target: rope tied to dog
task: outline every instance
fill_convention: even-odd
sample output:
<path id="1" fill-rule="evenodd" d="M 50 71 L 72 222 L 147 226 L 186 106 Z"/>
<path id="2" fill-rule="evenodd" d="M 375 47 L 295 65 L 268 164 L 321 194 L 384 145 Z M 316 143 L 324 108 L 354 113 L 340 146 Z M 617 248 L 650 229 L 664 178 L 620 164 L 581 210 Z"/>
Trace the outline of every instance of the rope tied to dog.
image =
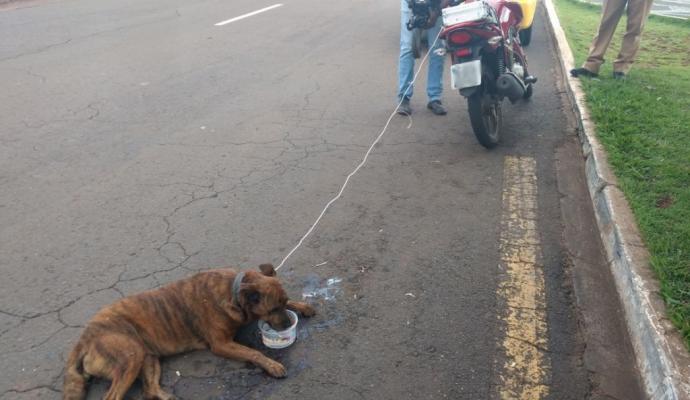
<path id="1" fill-rule="evenodd" d="M 360 163 L 356 166 L 354 170 L 347 175 L 337 195 L 328 202 L 314 222 L 293 248 L 283 259 L 275 269 L 276 270 L 280 269 L 293 254 L 297 250 L 301 247 L 306 238 L 310 236 L 327 211 L 342 195 L 350 180 L 366 163 L 373 150 L 383 137 L 395 115 L 398 111 L 407 94 L 417 78 L 428 57 L 434 48 L 441 34 L 441 29 L 439 31 L 422 60 L 410 83 L 407 86 L 397 105 L 390 115 L 382 130 L 369 147 Z"/>

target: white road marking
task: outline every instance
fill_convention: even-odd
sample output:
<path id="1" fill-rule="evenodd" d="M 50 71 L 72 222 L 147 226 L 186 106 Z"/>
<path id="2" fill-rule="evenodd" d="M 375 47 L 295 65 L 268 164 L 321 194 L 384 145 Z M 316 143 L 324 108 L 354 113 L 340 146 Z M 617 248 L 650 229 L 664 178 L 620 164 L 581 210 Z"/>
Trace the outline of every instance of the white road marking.
<path id="1" fill-rule="evenodd" d="M 280 3 L 267 7 L 258 10 L 229 19 L 215 24 L 215 26 L 221 26 L 240 20 L 244 19 L 248 17 L 256 15 L 282 6 L 284 5 Z"/>

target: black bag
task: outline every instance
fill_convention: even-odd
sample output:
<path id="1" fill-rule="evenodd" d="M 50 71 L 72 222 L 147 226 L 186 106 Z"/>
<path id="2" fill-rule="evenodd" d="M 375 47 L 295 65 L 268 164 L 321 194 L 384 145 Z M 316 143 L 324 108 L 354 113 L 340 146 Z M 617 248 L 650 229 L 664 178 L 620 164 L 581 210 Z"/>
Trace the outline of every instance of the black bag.
<path id="1" fill-rule="evenodd" d="M 440 0 L 408 0 L 408 5 L 412 12 L 412 17 L 407 23 L 407 29 L 412 30 L 416 28 L 425 28 L 430 16 L 432 10 L 440 11 Z"/>

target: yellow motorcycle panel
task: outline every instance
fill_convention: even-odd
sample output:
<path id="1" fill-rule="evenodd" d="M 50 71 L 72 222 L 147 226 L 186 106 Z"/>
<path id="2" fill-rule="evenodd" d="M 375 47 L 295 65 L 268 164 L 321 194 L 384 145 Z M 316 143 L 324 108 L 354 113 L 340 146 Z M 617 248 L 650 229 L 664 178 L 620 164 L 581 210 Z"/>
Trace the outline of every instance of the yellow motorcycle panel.
<path id="1" fill-rule="evenodd" d="M 537 0 L 511 0 L 512 3 L 516 3 L 520 5 L 523 14 L 523 18 L 519 25 L 519 29 L 527 29 L 532 25 L 536 9 Z"/>

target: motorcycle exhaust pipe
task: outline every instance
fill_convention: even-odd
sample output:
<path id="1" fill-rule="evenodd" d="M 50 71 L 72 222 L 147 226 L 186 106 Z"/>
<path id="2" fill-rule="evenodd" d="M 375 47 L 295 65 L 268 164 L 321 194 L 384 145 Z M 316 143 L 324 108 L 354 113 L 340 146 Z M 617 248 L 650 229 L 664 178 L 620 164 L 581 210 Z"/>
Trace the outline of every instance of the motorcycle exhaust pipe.
<path id="1" fill-rule="evenodd" d="M 525 84 L 512 72 L 508 72 L 501 75 L 497 80 L 496 85 L 498 93 L 508 97 L 512 104 L 524 96 L 526 89 Z"/>

